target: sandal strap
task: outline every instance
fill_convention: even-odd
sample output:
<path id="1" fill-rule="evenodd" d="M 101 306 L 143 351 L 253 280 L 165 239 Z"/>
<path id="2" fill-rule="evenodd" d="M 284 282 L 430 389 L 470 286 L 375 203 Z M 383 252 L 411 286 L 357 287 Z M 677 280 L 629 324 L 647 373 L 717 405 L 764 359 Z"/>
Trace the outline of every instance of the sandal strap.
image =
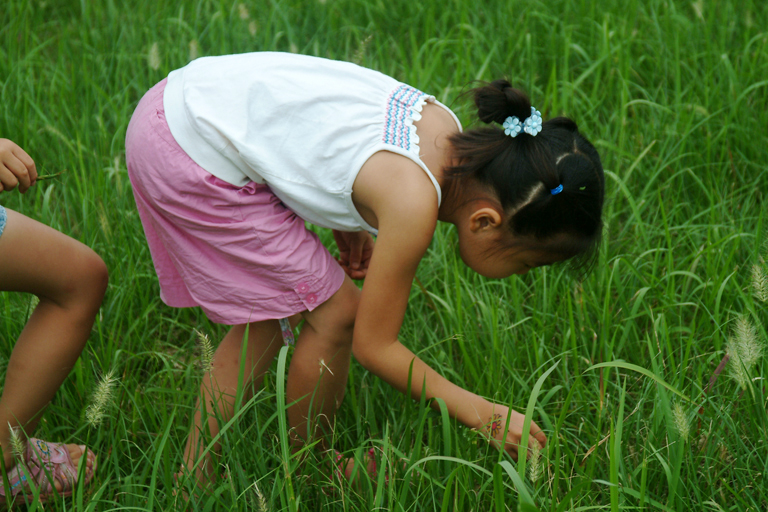
<path id="1" fill-rule="evenodd" d="M 66 446 L 61 443 L 51 443 L 35 438 L 29 438 L 23 461 L 16 464 L 7 474 L 11 490 L 11 497 L 23 494 L 29 495 L 33 485 L 38 488 L 41 497 L 48 497 L 53 495 L 56 481 L 60 483 L 62 488 L 58 495 L 70 495 L 77 482 L 77 467 L 73 461 Z M 92 468 L 86 467 L 85 478 L 85 483 L 89 482 L 93 476 L 95 468 L 95 459 Z M 0 484 L 0 496 L 5 497 L 5 487 Z M 87 458 L 87 451 L 82 455 Z"/>
<path id="2" fill-rule="evenodd" d="M 67 492 L 73 489 L 76 483 L 77 468 L 71 458 L 65 445 L 60 443 L 51 443 L 35 438 L 30 438 L 27 444 L 26 462 L 42 494 L 49 494 L 53 492 L 56 480 L 63 486 L 61 492 Z"/>

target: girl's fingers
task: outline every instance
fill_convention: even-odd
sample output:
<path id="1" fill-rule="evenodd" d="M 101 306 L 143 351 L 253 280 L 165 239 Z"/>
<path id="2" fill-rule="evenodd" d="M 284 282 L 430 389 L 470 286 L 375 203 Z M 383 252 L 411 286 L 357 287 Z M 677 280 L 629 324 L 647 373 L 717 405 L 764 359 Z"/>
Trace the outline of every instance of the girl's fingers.
<path id="1" fill-rule="evenodd" d="M 9 188 L 13 188 L 18 185 L 20 192 L 24 193 L 29 187 L 31 183 L 30 175 L 27 166 L 19 159 L 15 153 L 10 154 L 2 162 L 7 170 L 12 174 L 15 180 L 8 178 L 3 180 L 4 184 Z"/>
<path id="2" fill-rule="evenodd" d="M 22 148 L 17 146 L 13 151 L 13 153 L 21 162 L 25 167 L 28 173 L 30 179 L 30 183 L 33 184 L 36 180 L 38 175 L 34 161 Z"/>
<path id="3" fill-rule="evenodd" d="M 362 258 L 363 245 L 360 240 L 354 240 L 350 247 L 350 255 L 349 257 L 350 267 L 355 270 L 359 269 Z"/>
<path id="4" fill-rule="evenodd" d="M 357 279 L 357 280 L 366 278 L 367 273 L 367 268 L 364 268 L 356 270 L 351 268 L 347 263 L 343 262 L 339 259 L 338 262 L 348 276 L 352 279 Z"/>
<path id="5" fill-rule="evenodd" d="M 19 182 L 15 174 L 4 165 L 0 164 L 0 185 L 2 186 L 2 190 L 11 190 L 17 186 Z"/>

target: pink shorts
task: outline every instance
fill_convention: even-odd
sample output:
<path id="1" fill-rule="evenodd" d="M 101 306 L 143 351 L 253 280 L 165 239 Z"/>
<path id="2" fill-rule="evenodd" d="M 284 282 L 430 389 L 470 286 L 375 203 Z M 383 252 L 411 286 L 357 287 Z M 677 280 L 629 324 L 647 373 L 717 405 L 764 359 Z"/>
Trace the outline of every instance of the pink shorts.
<path id="1" fill-rule="evenodd" d="M 212 321 L 232 325 L 285 317 L 314 308 L 332 296 L 344 282 L 344 272 L 315 235 L 306 229 L 304 221 L 284 206 L 266 185 L 250 183 L 243 187 L 237 187 L 218 179 L 196 164 L 176 143 L 165 120 L 163 100 L 164 79 L 151 89 L 140 102 L 129 123 L 126 139 L 127 167 L 138 209 L 160 284 L 162 300 L 171 307 L 200 307 Z"/>

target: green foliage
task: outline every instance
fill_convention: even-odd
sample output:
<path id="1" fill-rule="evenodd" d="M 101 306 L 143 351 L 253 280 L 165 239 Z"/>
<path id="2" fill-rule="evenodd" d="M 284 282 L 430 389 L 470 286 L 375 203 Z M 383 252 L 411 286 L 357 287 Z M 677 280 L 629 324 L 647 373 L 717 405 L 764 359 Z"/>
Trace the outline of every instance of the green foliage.
<path id="1" fill-rule="evenodd" d="M 22 195 L 2 193 L 2 202 L 93 247 L 110 266 L 110 286 L 89 345 L 46 414 L 41 437 L 88 443 L 99 455 L 99 471 L 89 494 L 50 508 L 87 510 L 250 509 L 283 510 L 516 510 L 767 510 L 768 494 L 763 483 L 768 469 L 765 358 L 758 359 L 739 382 L 718 370 L 739 317 L 749 318 L 761 343 L 766 343 L 766 307 L 748 285 L 761 261 L 768 183 L 768 12 L 759 1 L 510 0 L 419 2 L 401 0 L 137 1 L 5 0 L 0 11 L 0 135 L 26 148 L 44 175 L 68 171 Z M 163 305 L 126 174 L 123 143 L 130 116 L 142 94 L 171 71 L 197 57 L 260 50 L 292 51 L 359 62 L 430 92 L 452 107 L 466 125 L 475 123 L 469 103 L 461 95 L 474 79 L 489 80 L 503 75 L 528 92 L 545 117 L 571 115 L 600 151 L 607 173 L 606 235 L 598 265 L 590 277 L 577 282 L 561 267 L 539 269 L 524 277 L 492 282 L 474 274 L 458 260 L 455 232 L 441 226 L 420 270 L 400 339 L 452 382 L 529 413 L 546 431 L 549 442 L 540 455 L 540 475 L 533 483 L 524 469 L 440 412 L 407 399 L 353 363 L 347 395 L 336 421 L 334 446 L 363 462 L 368 447 L 376 447 L 381 473 L 374 482 L 338 483 L 327 470 L 333 457 L 308 449 L 302 465 L 286 448 L 282 381 L 289 353 L 283 352 L 261 391 L 241 408 L 220 437 L 227 476 L 210 495 L 191 493 L 188 504 L 172 493 L 200 379 L 198 331 L 220 340 L 225 331 L 194 310 L 173 310 Z M 29 314 L 29 297 L 4 293 L 0 297 L 0 343 L 5 361 Z M 97 428 L 88 427 L 84 410 L 101 376 L 113 369 L 119 382 Z"/>

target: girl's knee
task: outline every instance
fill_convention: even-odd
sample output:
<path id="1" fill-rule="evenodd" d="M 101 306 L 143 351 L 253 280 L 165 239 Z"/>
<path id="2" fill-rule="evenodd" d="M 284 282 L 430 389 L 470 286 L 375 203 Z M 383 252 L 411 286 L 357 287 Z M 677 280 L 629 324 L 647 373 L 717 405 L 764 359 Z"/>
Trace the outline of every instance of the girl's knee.
<path id="1" fill-rule="evenodd" d="M 109 278 L 107 266 L 101 257 L 89 248 L 88 252 L 90 253 L 87 257 L 88 262 L 85 280 L 87 282 L 88 292 L 92 300 L 96 305 L 98 310 L 100 306 L 107 288 Z"/>
<path id="2" fill-rule="evenodd" d="M 356 286 L 343 290 L 336 293 L 342 292 L 338 299 L 336 306 L 337 307 L 338 315 L 336 328 L 348 335 L 351 344 L 351 340 L 360 299 L 360 291 Z"/>
<path id="3" fill-rule="evenodd" d="M 67 281 L 62 288 L 63 301 L 68 309 L 74 309 L 82 311 L 87 316 L 94 316 L 100 307 L 108 284 L 108 270 L 102 258 L 86 246 L 80 246 L 71 256 L 71 267 Z"/>
<path id="4" fill-rule="evenodd" d="M 311 328 L 319 332 L 325 332 L 329 341 L 339 345 L 347 345 L 351 346 L 356 316 L 360 298 L 360 291 L 351 281 L 349 285 L 345 284 L 327 301 L 313 311 L 305 314 L 305 319 Z"/>

